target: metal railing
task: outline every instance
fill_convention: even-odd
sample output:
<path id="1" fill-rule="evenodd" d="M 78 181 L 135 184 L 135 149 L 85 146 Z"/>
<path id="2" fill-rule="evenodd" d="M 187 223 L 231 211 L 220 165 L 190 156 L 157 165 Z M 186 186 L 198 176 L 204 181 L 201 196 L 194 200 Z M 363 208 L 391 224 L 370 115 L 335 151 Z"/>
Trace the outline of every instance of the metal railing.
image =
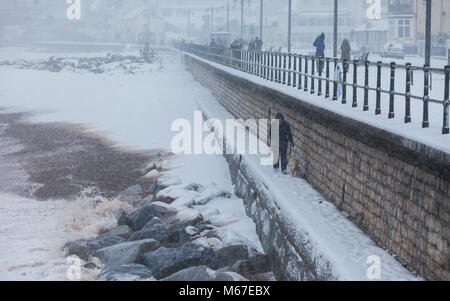
<path id="1" fill-rule="evenodd" d="M 450 130 L 449 123 L 449 91 L 450 65 L 443 68 L 432 68 L 427 65 L 420 67 L 409 64 L 401 65 L 394 62 L 389 63 L 358 60 L 343 60 L 335 58 L 319 58 L 315 56 L 291 53 L 273 52 L 264 51 L 260 52 L 222 48 L 212 48 L 203 45 L 189 44 L 176 44 L 177 48 L 203 58 L 256 76 L 266 80 L 295 88 L 311 94 L 316 94 L 337 101 L 340 97 L 342 104 L 346 104 L 348 100 L 348 88 L 352 89 L 352 108 L 358 107 L 358 92 L 363 90 L 363 111 L 369 111 L 369 92 L 375 92 L 375 115 L 380 115 L 382 111 L 381 100 L 383 95 L 389 95 L 389 110 L 388 115 L 389 119 L 395 118 L 395 107 L 396 97 L 402 97 L 405 101 L 405 110 L 404 123 L 411 123 L 411 100 L 420 100 L 423 104 L 423 110 L 422 127 L 427 129 L 430 125 L 429 114 L 429 104 L 433 103 L 443 105 L 443 123 L 442 134 L 449 134 Z M 444 76 L 444 88 L 443 99 L 435 99 L 429 94 L 433 87 L 433 75 Z M 418 71 L 423 72 L 423 94 L 417 96 L 411 92 L 414 84 L 414 74 Z M 396 91 L 396 74 L 400 69 L 405 73 L 404 92 Z M 382 73 L 382 68 L 388 68 L 390 72 L 389 88 L 383 88 Z M 331 69 L 333 72 L 339 63 L 343 67 L 342 78 L 338 79 L 331 78 Z M 370 84 L 369 75 L 370 66 L 376 68 L 376 83 Z M 362 68 L 364 75 L 364 84 L 358 83 L 358 75 Z M 338 96 L 339 84 L 342 88 L 342 95 Z M 349 81 L 349 74 L 353 76 Z"/>

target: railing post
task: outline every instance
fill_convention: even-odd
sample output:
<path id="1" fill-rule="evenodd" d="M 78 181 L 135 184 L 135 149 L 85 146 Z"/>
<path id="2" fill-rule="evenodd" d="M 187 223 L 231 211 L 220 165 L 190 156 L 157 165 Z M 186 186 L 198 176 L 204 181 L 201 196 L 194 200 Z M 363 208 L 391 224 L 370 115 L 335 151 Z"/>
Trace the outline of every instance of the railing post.
<path id="1" fill-rule="evenodd" d="M 429 77 L 430 69 L 429 65 L 425 65 L 424 68 L 424 88 L 423 107 L 423 120 L 422 127 L 424 128 L 428 128 L 429 126 L 429 114 L 428 110 L 429 102 Z"/>
<path id="2" fill-rule="evenodd" d="M 251 74 L 253 74 L 253 53 L 252 51 L 248 51 L 248 64 L 249 68 L 248 72 Z"/>
<path id="3" fill-rule="evenodd" d="M 252 73 L 253 75 L 257 75 L 258 74 L 257 71 L 257 53 L 253 51 L 252 53 L 251 51 L 252 59 Z"/>
<path id="4" fill-rule="evenodd" d="M 300 54 L 299 56 L 299 67 L 298 84 L 298 89 L 301 90 L 302 90 L 302 74 L 301 74 L 303 70 L 302 66 L 303 58 Z"/>
<path id="5" fill-rule="evenodd" d="M 357 81 L 358 69 L 358 65 L 359 61 L 358 60 L 354 60 L 353 63 L 354 67 L 353 74 L 353 98 L 352 107 L 354 108 L 358 106 L 357 99 Z"/>
<path id="6" fill-rule="evenodd" d="M 264 78 L 263 73 L 263 54 L 262 52 L 258 52 L 258 75 L 262 78 Z"/>
<path id="7" fill-rule="evenodd" d="M 288 86 L 291 86 L 292 85 L 291 81 L 292 61 L 292 55 L 290 52 L 288 55 L 288 82 Z"/>
<path id="8" fill-rule="evenodd" d="M 337 80 L 334 80 L 333 83 L 333 101 L 337 101 L 338 97 L 337 98 L 338 85 Z M 334 62 L 334 70 L 336 70 L 338 63 L 338 61 L 335 57 Z"/>
<path id="9" fill-rule="evenodd" d="M 443 113 L 443 129 L 442 133 L 445 135 L 450 133 L 449 122 L 449 104 L 450 106 L 449 95 L 450 75 L 450 65 L 446 65 L 448 66 L 445 66 L 445 81 L 444 86 L 445 84 L 444 95 L 444 100 L 443 104 L 444 108 Z"/>
<path id="10" fill-rule="evenodd" d="M 329 98 L 330 94 L 330 81 L 329 83 L 330 77 L 330 62 L 328 58 L 325 58 L 326 62 L 326 89 L 325 98 Z"/>
<path id="11" fill-rule="evenodd" d="M 310 93 L 313 94 L 315 93 L 315 78 L 314 80 L 315 72 L 315 58 L 313 55 L 311 58 L 311 86 Z"/>
<path id="12" fill-rule="evenodd" d="M 278 54 L 276 51 L 275 56 L 275 64 L 274 68 L 275 76 L 274 81 L 277 82 L 278 82 L 278 62 L 279 62 L 278 58 Z"/>
<path id="13" fill-rule="evenodd" d="M 347 70 L 348 62 L 345 58 L 343 61 L 343 75 L 342 92 L 342 104 L 346 104 L 347 102 Z"/>
<path id="14" fill-rule="evenodd" d="M 293 86 L 294 88 L 297 87 L 297 72 L 296 74 L 297 70 L 297 56 L 295 53 L 293 56 Z"/>
<path id="15" fill-rule="evenodd" d="M 395 117 L 394 109 L 395 93 L 395 75 L 396 63 L 394 62 L 393 61 L 390 65 L 391 70 L 390 81 L 390 93 L 389 112 L 389 119 L 391 119 Z"/>
<path id="16" fill-rule="evenodd" d="M 412 70 L 411 67 L 411 63 L 407 63 L 406 66 L 406 80 L 405 99 L 405 106 L 406 104 L 405 111 L 405 123 L 410 123 L 411 121 L 411 81 L 412 77 L 411 74 Z"/>
<path id="17" fill-rule="evenodd" d="M 261 74 L 263 79 L 266 79 L 266 54 L 265 52 L 261 52 L 261 63 L 262 67 L 261 72 L 262 72 Z"/>
<path id="18" fill-rule="evenodd" d="M 365 63 L 365 77 L 364 96 L 364 104 L 363 111 L 368 111 L 369 109 L 369 103 L 368 99 L 369 95 L 369 65 L 370 65 L 369 61 L 366 60 Z"/>
<path id="19" fill-rule="evenodd" d="M 274 79 L 274 54 L 275 53 L 271 52 L 271 59 L 270 57 L 271 61 L 270 74 L 270 79 L 273 83 Z"/>
<path id="20" fill-rule="evenodd" d="M 246 64 L 246 72 L 249 73 L 250 73 L 251 64 L 250 63 L 250 54 L 248 50 L 245 51 L 246 55 L 246 60 L 245 58 Z"/>
<path id="21" fill-rule="evenodd" d="M 251 74 L 255 75 L 257 74 L 256 71 L 256 52 L 253 51 L 250 53 L 251 57 L 251 66 L 252 66 L 251 70 Z"/>
<path id="22" fill-rule="evenodd" d="M 278 75 L 278 83 L 282 83 L 282 60 L 283 56 L 281 52 L 279 54 L 279 62 L 278 66 L 279 64 Z"/>
<path id="23" fill-rule="evenodd" d="M 287 54 L 285 53 L 283 53 L 283 77 L 282 84 L 285 85 L 286 83 L 286 75 L 287 59 Z"/>
<path id="24" fill-rule="evenodd" d="M 257 58 L 257 53 L 253 51 L 252 53 L 251 51 L 252 59 L 252 73 L 253 75 L 257 75 L 257 61 L 256 56 Z"/>
<path id="25" fill-rule="evenodd" d="M 381 79 L 382 63 L 383 62 L 379 61 L 377 63 L 377 80 L 376 99 L 376 108 L 375 113 L 376 115 L 380 115 L 381 113 Z"/>
<path id="26" fill-rule="evenodd" d="M 249 54 L 248 50 L 245 50 L 245 72 L 248 73 L 249 73 L 250 68 L 249 59 Z"/>
<path id="27" fill-rule="evenodd" d="M 305 73 L 304 78 L 304 91 L 307 92 L 308 90 L 308 56 L 305 56 L 305 70 L 304 75 Z"/>
<path id="28" fill-rule="evenodd" d="M 320 96 L 322 95 L 322 69 L 323 69 L 322 57 L 319 56 L 318 61 L 319 59 L 319 68 L 318 73 L 319 77 L 318 84 L 318 91 L 317 95 Z M 322 68 L 320 68 L 321 66 Z"/>

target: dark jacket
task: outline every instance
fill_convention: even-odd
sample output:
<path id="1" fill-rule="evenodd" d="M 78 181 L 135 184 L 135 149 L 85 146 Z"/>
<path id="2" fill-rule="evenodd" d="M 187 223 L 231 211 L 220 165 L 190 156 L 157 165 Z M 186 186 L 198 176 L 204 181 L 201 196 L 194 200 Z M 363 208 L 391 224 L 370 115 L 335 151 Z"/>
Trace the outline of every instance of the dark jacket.
<path id="1" fill-rule="evenodd" d="M 344 60 L 350 60 L 351 58 L 351 49 L 349 41 L 346 39 L 342 42 L 341 47 L 341 59 Z"/>
<path id="2" fill-rule="evenodd" d="M 256 39 L 255 42 L 255 50 L 258 51 L 262 51 L 263 44 L 262 40 L 258 39 Z"/>
<path id="3" fill-rule="evenodd" d="M 314 42 L 313 45 L 316 49 L 317 52 L 322 52 L 322 54 L 325 50 L 325 43 L 323 39 L 319 36 L 318 36 Z"/>
<path id="4" fill-rule="evenodd" d="M 293 139 L 293 138 L 290 126 L 286 121 L 283 121 L 280 125 L 279 129 L 280 131 L 280 138 L 279 136 L 280 142 L 280 147 L 288 149 L 287 148 L 288 143 L 290 143 L 292 145 L 294 144 Z"/>

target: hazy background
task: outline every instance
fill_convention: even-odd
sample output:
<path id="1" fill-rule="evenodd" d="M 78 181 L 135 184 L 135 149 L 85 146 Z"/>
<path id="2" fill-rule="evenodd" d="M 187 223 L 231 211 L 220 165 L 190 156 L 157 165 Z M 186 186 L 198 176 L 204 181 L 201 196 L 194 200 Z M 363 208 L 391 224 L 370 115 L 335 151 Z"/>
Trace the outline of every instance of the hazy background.
<path id="1" fill-rule="evenodd" d="M 0 5 L 0 46 L 49 41 L 128 43 L 143 43 L 148 40 L 154 45 L 168 44 L 176 40 L 188 40 L 188 32 L 191 42 L 209 44 L 211 32 L 230 32 L 230 41 L 241 37 L 241 0 L 80 0 L 81 8 L 80 19 L 70 20 L 67 16 L 68 0 L 1 0 Z M 422 55 L 425 24 L 425 6 L 423 0 L 339 0 L 339 43 L 344 38 L 350 39 L 353 49 L 363 47 L 368 48 L 373 52 L 379 52 L 387 42 L 399 43 L 403 45 L 407 54 Z M 294 49 L 312 49 L 312 43 L 315 37 L 322 32 L 326 33 L 326 42 L 331 46 L 333 27 L 333 0 L 293 0 L 292 27 L 292 42 Z M 263 19 L 263 41 L 266 48 L 287 47 L 288 0 L 264 0 Z M 450 8 L 450 0 L 433 0 L 433 44 L 432 55 L 437 56 L 445 56 L 450 44 L 450 19 L 448 15 Z M 260 0 L 244 0 L 244 41 L 260 35 Z"/>

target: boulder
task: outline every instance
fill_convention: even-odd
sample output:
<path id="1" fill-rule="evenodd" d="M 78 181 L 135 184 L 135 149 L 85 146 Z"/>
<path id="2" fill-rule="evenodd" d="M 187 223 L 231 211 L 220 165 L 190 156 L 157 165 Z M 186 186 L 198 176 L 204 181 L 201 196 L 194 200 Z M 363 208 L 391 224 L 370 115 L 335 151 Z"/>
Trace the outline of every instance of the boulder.
<path id="1" fill-rule="evenodd" d="M 74 255 L 85 261 L 88 261 L 90 256 L 92 253 L 92 251 L 89 245 L 87 240 L 76 240 L 78 241 L 74 241 L 66 243 L 63 249 L 64 255 L 64 257 L 68 257 Z"/>
<path id="2" fill-rule="evenodd" d="M 247 279 L 240 275 L 236 273 L 232 272 L 221 272 L 217 274 L 216 281 L 227 282 L 235 282 L 244 281 L 248 281 Z"/>
<path id="3" fill-rule="evenodd" d="M 252 247 L 244 244 L 239 244 L 237 245 L 232 245 L 224 247 L 216 251 L 216 263 L 215 268 L 220 268 L 233 265 L 239 260 L 249 260 L 256 265 L 264 264 L 262 260 L 265 256 Z"/>
<path id="4" fill-rule="evenodd" d="M 129 204 L 136 207 L 137 207 L 144 202 L 143 201 L 142 195 L 143 191 L 140 185 L 136 185 L 126 189 L 125 191 L 121 192 L 119 196 L 120 200 Z"/>
<path id="5" fill-rule="evenodd" d="M 144 279 L 148 279 L 152 277 L 152 271 L 148 268 L 142 265 L 138 264 L 128 264 L 124 265 L 112 265 L 108 266 L 98 275 L 97 280 L 102 281 L 136 281 Z"/>
<path id="6" fill-rule="evenodd" d="M 113 234 L 128 240 L 133 233 L 133 231 L 129 226 L 125 225 L 121 226 L 119 226 L 109 231 L 108 234 Z"/>
<path id="7" fill-rule="evenodd" d="M 142 256 L 146 253 L 153 251 L 159 248 L 160 244 L 156 240 L 150 239 L 135 241 L 131 242 L 127 242 L 109 247 L 101 249 L 95 252 L 94 256 L 101 260 L 105 265 L 113 264 L 120 265 L 134 263 L 142 263 Z"/>
<path id="8" fill-rule="evenodd" d="M 200 233 L 198 229 L 192 226 L 189 226 L 182 229 L 178 229 L 174 231 L 171 232 L 169 237 L 168 238 L 168 242 L 171 243 L 184 243 L 192 240 Z"/>
<path id="9" fill-rule="evenodd" d="M 130 238 L 131 241 L 146 239 L 152 238 L 161 243 L 164 243 L 168 241 L 169 236 L 167 231 L 165 227 L 162 223 L 157 223 L 151 226 L 146 226 L 141 230 L 134 233 Z"/>
<path id="10" fill-rule="evenodd" d="M 186 190 L 198 192 L 202 193 L 205 189 L 201 184 L 193 183 L 191 184 L 190 184 L 184 188 Z"/>
<path id="11" fill-rule="evenodd" d="M 156 195 L 159 190 L 160 190 L 160 186 L 159 185 L 158 180 L 155 180 L 149 187 L 149 191 L 148 189 L 149 194 Z"/>
<path id="12" fill-rule="evenodd" d="M 91 247 L 92 251 L 96 251 L 100 249 L 108 247 L 122 243 L 126 241 L 127 240 L 123 238 L 113 234 L 106 234 L 93 238 L 89 239 L 87 244 Z"/>
<path id="13" fill-rule="evenodd" d="M 144 255 L 144 264 L 152 270 L 156 279 L 161 279 L 184 269 L 194 266 L 205 265 L 210 266 L 214 264 L 215 260 L 215 256 L 212 249 L 193 243 L 189 243 L 179 248 L 171 249 L 162 247 L 153 252 L 150 252 Z"/>
<path id="14" fill-rule="evenodd" d="M 151 203 L 145 205 L 141 208 L 130 215 L 129 220 L 130 225 L 133 230 L 138 231 L 142 229 L 152 218 L 156 217 L 160 218 L 172 214 L 176 214 L 176 210 L 165 204 L 161 203 Z"/>
<path id="15" fill-rule="evenodd" d="M 159 217 L 155 217 L 151 219 L 142 229 L 145 229 L 153 227 L 155 225 L 159 224 L 163 224 L 163 223 Z"/>
<path id="16" fill-rule="evenodd" d="M 211 231 L 216 229 L 216 227 L 210 224 L 203 223 L 196 226 L 196 227 L 199 231 L 201 233 L 205 231 Z"/>
<path id="17" fill-rule="evenodd" d="M 230 272 L 223 272 L 215 271 L 206 266 L 198 266 L 185 269 L 174 274 L 161 280 L 162 281 L 170 281 L 187 282 L 204 281 L 202 282 L 209 281 L 246 281 L 248 280 L 236 273 Z"/>
<path id="18" fill-rule="evenodd" d="M 188 282 L 197 281 L 214 281 L 216 277 L 216 272 L 205 265 L 201 266 L 191 267 L 180 271 L 172 275 L 160 280 L 163 281 L 178 281 L 185 282 L 190 281 Z"/>
<path id="19" fill-rule="evenodd" d="M 189 226 L 195 226 L 203 222 L 204 222 L 204 217 L 197 211 L 189 208 L 176 212 L 178 213 L 163 220 L 170 233 L 177 230 L 184 229 Z"/>
<path id="20" fill-rule="evenodd" d="M 116 220 L 117 221 L 117 225 L 120 226 L 126 225 L 128 224 L 128 220 L 127 213 L 122 209 L 118 209 L 113 215 L 113 216 Z"/>
<path id="21" fill-rule="evenodd" d="M 230 271 L 235 272 L 239 274 L 243 275 L 247 277 L 250 275 L 254 275 L 257 273 L 256 270 L 256 269 L 253 265 L 249 260 L 238 260 L 230 269 Z"/>
<path id="22" fill-rule="evenodd" d="M 85 261 L 88 261 L 91 255 L 97 250 L 118 244 L 122 243 L 126 241 L 125 239 L 116 235 L 110 234 L 105 234 L 98 237 L 73 241 L 66 243 L 63 248 L 64 256 L 66 257 L 74 255 Z"/>

